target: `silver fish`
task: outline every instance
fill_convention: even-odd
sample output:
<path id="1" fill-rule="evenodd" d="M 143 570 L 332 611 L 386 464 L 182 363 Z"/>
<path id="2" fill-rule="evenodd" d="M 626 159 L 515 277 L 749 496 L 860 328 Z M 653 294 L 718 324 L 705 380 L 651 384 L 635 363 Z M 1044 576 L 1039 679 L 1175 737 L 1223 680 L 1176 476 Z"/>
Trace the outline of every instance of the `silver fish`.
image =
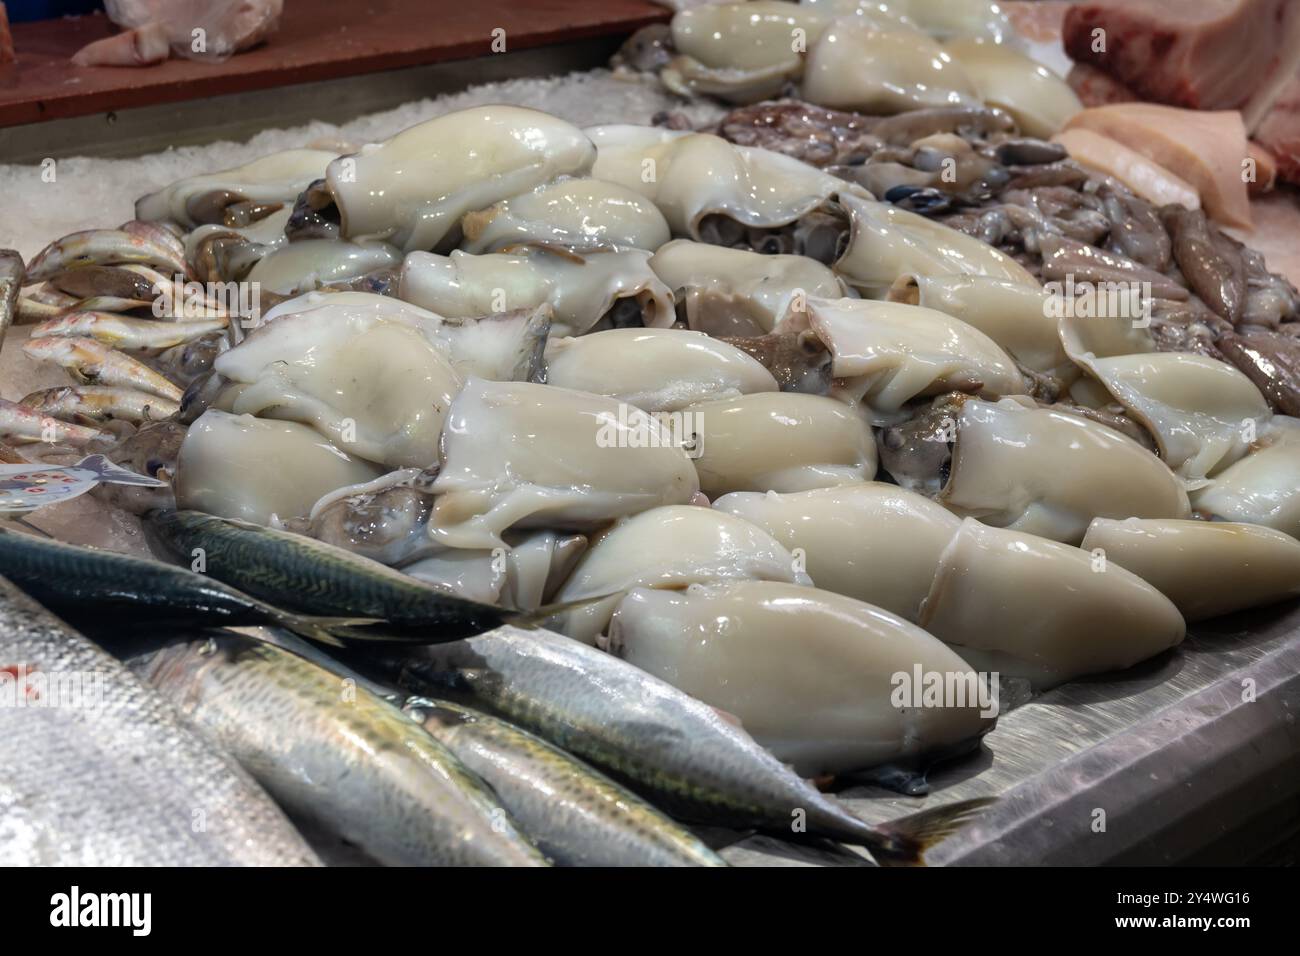
<path id="1" fill-rule="evenodd" d="M 414 693 L 456 700 L 490 711 L 607 770 L 675 816 L 700 822 L 789 834 L 799 831 L 866 847 L 880 863 L 919 863 L 926 849 L 955 830 L 988 801 L 963 801 L 873 827 L 815 789 L 714 709 L 621 660 L 575 640 L 539 629 L 527 631 L 508 625 L 478 636 L 440 645 L 371 654 L 355 664 L 364 671 L 367 665 Z"/>
<path id="2" fill-rule="evenodd" d="M 185 727 L 174 709 L 115 660 L 0 578 L 0 692 L 11 695 L 0 708 L 0 851 L 0 865 L 144 866 L 149 865 L 316 865 L 320 862 L 278 808 L 239 767 Z"/>
<path id="3" fill-rule="evenodd" d="M 427 730 L 488 783 L 545 853 L 563 865 L 604 866 L 726 866 L 725 862 L 694 835 L 605 775 L 548 742 L 503 720 L 445 701 L 412 697 L 403 709 L 422 721 Z"/>
<path id="4" fill-rule="evenodd" d="M 377 861 L 393 865 L 547 865 L 545 858 L 522 836 L 494 794 L 415 721 L 371 691 L 285 650 L 243 635 L 228 632 L 168 647 L 133 664 L 146 680 L 175 702 L 196 726 L 245 766 L 288 810 L 357 845 Z"/>

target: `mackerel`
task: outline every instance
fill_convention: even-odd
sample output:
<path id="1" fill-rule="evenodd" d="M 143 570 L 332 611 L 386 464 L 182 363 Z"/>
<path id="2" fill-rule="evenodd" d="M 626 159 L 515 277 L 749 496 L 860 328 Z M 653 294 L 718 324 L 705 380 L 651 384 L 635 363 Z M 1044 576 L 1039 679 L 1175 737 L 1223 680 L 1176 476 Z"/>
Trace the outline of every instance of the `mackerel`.
<path id="1" fill-rule="evenodd" d="M 279 625 L 313 640 L 337 645 L 341 642 L 328 628 L 358 623 L 295 615 L 256 599 L 207 576 L 147 558 L 79 546 L 16 531 L 0 530 L 0 574 L 46 605 L 79 620 L 103 623 L 114 620 L 134 624 L 149 622 L 182 622 L 206 626 Z"/>
<path id="2" fill-rule="evenodd" d="M 495 793 L 417 722 L 363 686 L 283 649 L 242 634 L 220 632 L 185 641 L 133 661 L 133 668 L 174 703 L 195 726 L 243 765 L 291 813 L 355 845 L 378 862 L 400 866 L 435 865 L 546 866 L 547 860 L 521 833 Z"/>
<path id="3" fill-rule="evenodd" d="M 175 558 L 187 561 L 197 551 L 205 556 L 207 574 L 278 606 L 307 614 L 381 619 L 394 637 L 412 632 L 425 642 L 450 641 L 486 631 L 508 622 L 525 624 L 550 617 L 557 609 L 549 607 L 524 614 L 462 598 L 368 558 L 306 536 L 194 511 L 153 511 L 144 516 L 144 525 L 152 543 Z"/>
<path id="4" fill-rule="evenodd" d="M 426 729 L 491 786 L 520 824 L 557 863 L 573 866 L 726 866 L 725 862 L 689 831 L 599 771 L 539 737 L 498 718 L 450 702 L 412 697 L 403 708 L 424 723 Z"/>
<path id="5" fill-rule="evenodd" d="M 697 822 L 795 835 L 820 836 L 864 847 L 882 864 L 920 863 L 925 850 L 960 827 L 989 800 L 963 801 L 873 827 L 799 777 L 719 712 L 626 662 L 567 637 L 542 630 L 526 631 L 507 626 L 461 641 L 353 658 L 358 669 L 369 668 L 413 693 L 450 699 L 489 711 L 610 772 L 672 815 Z"/>

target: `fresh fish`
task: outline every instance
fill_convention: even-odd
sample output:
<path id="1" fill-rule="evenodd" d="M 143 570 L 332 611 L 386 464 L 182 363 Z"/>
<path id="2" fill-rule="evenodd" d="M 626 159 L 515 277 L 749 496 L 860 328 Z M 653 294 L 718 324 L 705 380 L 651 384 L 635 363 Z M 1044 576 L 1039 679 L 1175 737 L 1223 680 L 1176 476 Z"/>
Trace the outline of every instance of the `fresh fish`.
<path id="1" fill-rule="evenodd" d="M 0 865 L 142 866 L 147 865 L 318 865 L 319 861 L 273 802 L 239 767 L 185 727 L 175 710 L 115 660 L 4 580 L 0 580 L 0 668 L 8 675 L 0 687 L 10 697 L 0 708 L 0 853 Z"/>
<path id="2" fill-rule="evenodd" d="M 78 446 L 84 445 L 103 434 L 100 430 L 93 428 L 61 421 L 47 413 L 24 405 L 0 399 L 0 434 L 12 440 L 21 440 Z"/>
<path id="3" fill-rule="evenodd" d="M 325 628 L 351 622 L 305 617 L 285 612 L 200 573 L 141 557 L 74 545 L 21 532 L 0 530 L 0 573 L 47 606 L 77 622 L 116 620 L 131 622 L 181 622 L 207 626 L 276 624 L 311 639 L 335 645 L 341 642 Z"/>
<path id="4" fill-rule="evenodd" d="M 93 339 L 77 338 L 44 337 L 31 339 L 23 345 L 24 352 L 33 359 L 53 361 L 65 368 L 82 383 L 126 387 L 146 392 L 176 402 L 182 397 L 182 390 L 162 376 L 137 360 Z"/>
<path id="5" fill-rule="evenodd" d="M 544 857 L 519 831 L 495 794 L 445 747 L 399 709 L 366 689 L 286 650 L 243 635 L 225 632 L 174 645 L 133 663 L 138 673 L 173 702 L 195 726 L 243 765 L 288 811 L 357 846 L 377 861 L 391 865 L 548 865 Z"/>
<path id="6" fill-rule="evenodd" d="M 2 343 L 9 327 L 15 322 L 19 309 L 19 299 L 24 277 L 24 263 L 19 253 L 10 249 L 0 249 L 0 343 Z"/>
<path id="7" fill-rule="evenodd" d="M 385 627 L 393 625 L 393 636 L 411 631 L 425 640 L 451 641 L 513 622 L 526 623 L 543 620 L 558 610 L 552 606 L 524 614 L 465 599 L 339 547 L 297 534 L 190 510 L 151 512 L 144 519 L 146 531 L 162 550 L 183 558 L 200 549 L 206 555 L 207 573 L 253 595 L 301 613 L 382 619 Z"/>
<path id="8" fill-rule="evenodd" d="M 97 421 L 120 420 L 137 424 L 148 421 L 162 421 L 179 412 L 179 404 L 159 397 L 125 388 L 108 386 L 63 386 L 33 392 L 21 399 L 19 404 L 42 415 L 73 422 L 86 420 Z"/>
<path id="9" fill-rule="evenodd" d="M 489 784 L 526 831 L 547 855 L 562 865 L 609 866 L 726 866 L 725 862 L 695 836 L 603 774 L 550 743 L 503 720 L 445 701 L 412 697 L 403 709 L 424 722 L 425 729 Z"/>
<path id="10" fill-rule="evenodd" d="M 150 299 L 139 300 L 115 296 L 101 295 L 78 300 L 70 307 L 61 311 L 94 311 L 114 313 L 119 313 L 144 308 L 151 308 L 154 300 Z"/>
<path id="11" fill-rule="evenodd" d="M 151 349 L 164 349 L 190 342 L 208 334 L 225 329 L 229 323 L 227 318 L 192 321 L 161 322 L 125 317 L 104 312 L 84 312 L 78 311 L 45 321 L 32 330 L 32 337 L 87 337 L 107 345 L 126 350 Z"/>
<path id="12" fill-rule="evenodd" d="M 171 251 L 177 259 L 185 260 L 185 248 L 183 240 L 177 233 L 158 222 L 142 220 L 130 220 L 119 226 L 120 230 Z"/>
<path id="13" fill-rule="evenodd" d="M 964 801 L 873 827 L 815 789 L 712 708 L 627 663 L 577 641 L 544 630 L 525 631 L 507 626 L 463 641 L 420 648 L 417 653 L 372 654 L 359 667 L 369 666 L 414 693 L 449 698 L 488 710 L 611 772 L 673 815 L 703 823 L 825 837 L 865 847 L 881 863 L 917 863 L 928 847 L 948 835 L 988 801 Z"/>
<path id="14" fill-rule="evenodd" d="M 22 295 L 17 300 L 13 321 L 20 324 L 26 324 L 43 321 L 64 314 L 70 307 L 42 301 L 31 296 Z"/>
<path id="15" fill-rule="evenodd" d="M 64 309 L 72 308 L 78 302 L 77 297 L 64 293 L 48 282 L 34 289 L 26 296 L 37 302 L 46 305 L 57 306 Z"/>
<path id="16" fill-rule="evenodd" d="M 25 284 L 29 285 L 47 280 L 67 270 L 84 266 L 136 263 L 152 266 L 168 274 L 188 274 L 184 258 L 176 255 L 175 250 L 151 237 L 110 229 L 97 229 L 73 233 L 51 243 L 32 260 L 27 269 Z"/>
<path id="17" fill-rule="evenodd" d="M 152 302 L 160 290 L 155 290 L 154 276 L 161 278 L 161 274 L 153 270 L 147 270 L 149 274 L 141 274 L 120 266 L 85 266 L 63 272 L 49 280 L 56 289 L 79 300 L 99 296 L 108 296 Z"/>

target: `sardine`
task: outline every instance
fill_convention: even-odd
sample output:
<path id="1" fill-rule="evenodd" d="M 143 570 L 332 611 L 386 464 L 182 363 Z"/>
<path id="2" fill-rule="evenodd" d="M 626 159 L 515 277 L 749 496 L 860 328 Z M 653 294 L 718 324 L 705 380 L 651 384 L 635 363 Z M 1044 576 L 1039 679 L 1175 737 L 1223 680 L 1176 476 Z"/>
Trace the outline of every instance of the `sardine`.
<path id="1" fill-rule="evenodd" d="M 33 392 L 21 399 L 19 404 L 42 415 L 73 422 L 84 420 L 98 421 L 119 420 L 137 424 L 148 421 L 162 421 L 179 412 L 179 404 L 162 398 L 126 388 L 106 386 L 63 386 Z"/>
<path id="2" fill-rule="evenodd" d="M 164 622 L 197 624 L 203 626 L 279 625 L 310 639 L 331 644 L 342 643 L 326 628 L 357 622 L 315 618 L 293 614 L 256 599 L 203 574 L 142 557 L 83 547 L 16 531 L 0 530 L 0 573 L 42 603 L 76 623 L 118 621 L 131 623 Z"/>
<path id="3" fill-rule="evenodd" d="M 504 623 L 541 621 L 555 612 L 554 607 L 523 614 L 457 596 L 367 558 L 311 538 L 250 523 L 185 510 L 151 512 L 143 518 L 147 534 L 162 550 L 185 560 L 198 548 L 206 555 L 207 573 L 248 593 L 294 611 L 308 614 L 381 619 L 395 636 L 414 632 L 423 641 L 450 641 L 489 630 Z"/>
<path id="4" fill-rule="evenodd" d="M 272 801 L 239 767 L 186 727 L 171 706 L 112 658 L 7 582 L 0 579 L 0 669 L 6 673 L 0 691 L 12 696 L 0 708 L 0 821 L 0 865 L 142 866 L 147 865 L 319 865 L 318 859 Z"/>
<path id="5" fill-rule="evenodd" d="M 136 263 L 152 266 L 167 274 L 187 274 L 187 267 L 183 257 L 178 257 L 173 248 L 159 242 L 152 237 L 129 233 L 121 230 L 96 229 L 72 233 L 57 240 L 46 247 L 27 266 L 25 284 L 29 285 L 47 280 L 67 270 L 84 266 Z"/>
<path id="6" fill-rule="evenodd" d="M 451 699 L 490 711 L 603 768 L 673 815 L 702 823 L 824 837 L 866 847 L 879 863 L 919 863 L 926 849 L 954 831 L 989 800 L 963 801 L 872 827 L 794 773 L 719 712 L 625 662 L 572 639 L 543 630 L 525 631 L 507 626 L 476 637 L 408 652 L 371 654 L 355 665 L 372 668 L 414 693 Z"/>
<path id="7" fill-rule="evenodd" d="M 31 358 L 55 362 L 66 369 L 81 383 L 130 388 L 156 395 L 178 403 L 183 393 L 177 386 L 139 361 L 96 340 L 83 338 L 42 337 L 31 339 L 23 345 L 23 351 Z"/>
<path id="8" fill-rule="evenodd" d="M 401 710 L 364 688 L 286 650 L 243 635 L 223 632 L 168 647 L 134 663 L 137 672 L 173 702 L 198 729 L 239 761 L 289 812 L 353 843 L 377 861 L 391 865 L 547 865 L 545 858 L 520 832 L 496 795 L 446 748 Z"/>
<path id="9" fill-rule="evenodd" d="M 11 249 L 0 249 L 0 343 L 2 343 L 9 328 L 15 321 L 19 310 L 19 301 L 25 271 L 23 261 L 19 253 Z"/>
<path id="10" fill-rule="evenodd" d="M 608 777 L 550 743 L 503 720 L 445 701 L 412 697 L 403 708 L 424 723 L 425 729 L 491 786 L 517 820 L 548 856 L 564 866 L 726 866 L 725 862 L 694 835 Z"/>
<path id="11" fill-rule="evenodd" d="M 83 446 L 103 433 L 98 429 L 61 421 L 50 413 L 5 400 L 0 399 L 0 435 L 13 440 L 21 439 L 26 441 Z"/>
<path id="12" fill-rule="evenodd" d="M 203 336 L 225 329 L 229 320 L 224 318 L 194 321 L 161 322 L 125 317 L 105 312 L 87 312 L 77 311 L 43 322 L 31 331 L 32 337 L 88 337 L 107 345 L 126 350 L 151 349 L 164 349 L 190 342 Z"/>

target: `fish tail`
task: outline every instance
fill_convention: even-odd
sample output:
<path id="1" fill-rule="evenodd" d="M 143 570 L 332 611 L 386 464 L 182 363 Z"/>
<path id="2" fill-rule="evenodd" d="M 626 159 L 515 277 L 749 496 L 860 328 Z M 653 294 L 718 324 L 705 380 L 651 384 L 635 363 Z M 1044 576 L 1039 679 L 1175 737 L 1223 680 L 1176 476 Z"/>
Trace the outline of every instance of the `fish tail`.
<path id="1" fill-rule="evenodd" d="M 548 604 L 531 611 L 508 614 L 504 619 L 506 623 L 525 629 L 534 629 L 543 625 L 552 618 L 570 611 L 600 602 L 624 592 L 617 591 L 609 593 L 577 599 L 571 601 Z"/>
<path id="2" fill-rule="evenodd" d="M 151 486 L 162 486 L 166 484 L 158 479 L 147 476 L 122 467 L 110 461 L 102 453 L 85 457 L 74 466 L 95 472 L 102 480 L 112 483 Z"/>
<path id="3" fill-rule="evenodd" d="M 909 815 L 873 828 L 879 839 L 864 842 L 871 854 L 881 866 L 912 866 L 925 865 L 924 856 L 925 852 L 967 824 L 981 811 L 996 801 L 997 797 L 983 797 L 948 804 Z"/>

